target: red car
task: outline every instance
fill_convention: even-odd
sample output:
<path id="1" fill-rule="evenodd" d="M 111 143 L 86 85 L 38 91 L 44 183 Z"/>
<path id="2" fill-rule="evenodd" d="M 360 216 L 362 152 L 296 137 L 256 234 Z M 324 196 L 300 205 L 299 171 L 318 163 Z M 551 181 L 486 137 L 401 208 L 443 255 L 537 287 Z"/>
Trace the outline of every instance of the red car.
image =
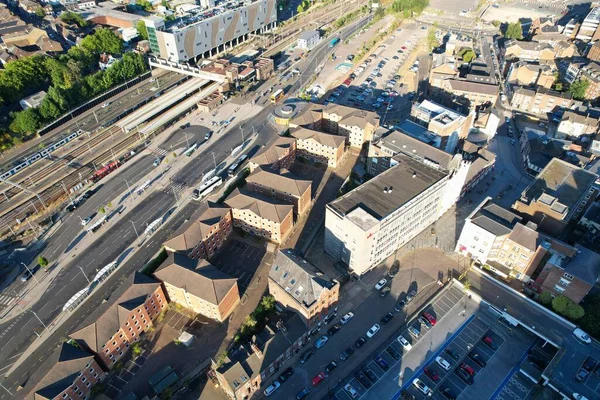
<path id="1" fill-rule="evenodd" d="M 401 48 L 402 50 L 406 50 L 408 48 L 406 46 L 402 46 Z"/>
<path id="2" fill-rule="evenodd" d="M 462 364 L 461 362 L 460 368 L 467 372 L 468 373 L 472 376 L 475 374 L 475 370 L 469 365 L 463 362 Z"/>
<path id="3" fill-rule="evenodd" d="M 325 372 L 321 372 L 315 376 L 312 381 L 312 385 L 315 386 L 319 385 L 323 380 L 327 378 L 327 374 Z"/>
<path id="4" fill-rule="evenodd" d="M 483 342 L 489 347 L 494 350 L 498 349 L 495 343 L 491 337 L 487 336 L 483 338 Z"/>
<path id="5" fill-rule="evenodd" d="M 425 375 L 434 381 L 438 381 L 439 380 L 439 376 L 435 371 L 434 369 L 429 366 L 430 367 L 425 367 L 424 370 Z"/>
<path id="6" fill-rule="evenodd" d="M 435 326 L 436 322 L 437 322 L 435 318 L 430 314 L 426 312 L 422 313 L 422 316 L 428 320 L 431 324 L 433 326 Z"/>

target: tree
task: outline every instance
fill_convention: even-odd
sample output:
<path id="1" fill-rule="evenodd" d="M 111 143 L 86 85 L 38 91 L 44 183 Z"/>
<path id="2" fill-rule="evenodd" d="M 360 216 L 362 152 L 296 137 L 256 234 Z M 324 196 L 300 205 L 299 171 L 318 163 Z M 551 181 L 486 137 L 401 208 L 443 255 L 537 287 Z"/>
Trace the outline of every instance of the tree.
<path id="1" fill-rule="evenodd" d="M 547 291 L 546 291 L 542 293 L 539 298 L 540 303 L 547 306 L 551 304 L 553 299 L 551 293 Z"/>
<path id="2" fill-rule="evenodd" d="M 141 0 L 137 2 L 137 5 L 144 9 L 145 11 L 149 12 L 151 11 L 153 7 L 151 3 L 147 0 Z"/>
<path id="3" fill-rule="evenodd" d="M 440 44 L 435 34 L 435 30 L 434 29 L 430 29 L 428 33 L 427 39 L 429 48 L 430 51 L 440 46 Z"/>
<path id="4" fill-rule="evenodd" d="M 98 209 L 98 213 L 99 212 L 103 214 L 106 212 L 105 208 L 104 206 L 100 206 Z"/>
<path id="5" fill-rule="evenodd" d="M 519 40 L 523 38 L 522 29 L 520 22 L 515 22 L 513 23 L 509 23 L 507 26 L 506 31 L 504 35 L 507 39 L 519 39 Z"/>
<path id="6" fill-rule="evenodd" d="M 579 305 L 572 302 L 571 303 L 567 308 L 565 316 L 571 320 L 575 321 L 576 320 L 581 319 L 585 314 L 583 307 Z"/>
<path id="7" fill-rule="evenodd" d="M 559 295 L 554 298 L 552 302 L 552 307 L 554 311 L 564 316 L 566 312 L 570 302 L 572 302 L 567 297 L 563 295 Z"/>
<path id="8" fill-rule="evenodd" d="M 582 302 L 585 314 L 581 319 L 579 323 L 584 330 L 589 334 L 597 339 L 600 338 L 600 292 L 595 294 L 589 294 L 584 298 Z"/>
<path id="9" fill-rule="evenodd" d="M 70 11 L 66 11 L 68 12 L 63 12 L 60 16 L 61 20 L 66 23 L 69 24 L 75 24 L 80 27 L 86 27 L 88 24 L 82 17 L 81 15 Z"/>
<path id="10" fill-rule="evenodd" d="M 501 22 L 497 20 L 493 20 L 492 23 L 493 26 L 497 28 L 499 28 L 501 26 Z"/>
<path id="11" fill-rule="evenodd" d="M 304 12 L 304 9 L 302 5 L 301 4 L 297 6 L 297 10 L 296 10 L 299 15 L 301 13 Z"/>
<path id="12" fill-rule="evenodd" d="M 462 58 L 464 62 L 470 63 L 476 56 L 475 52 L 471 49 L 463 49 L 459 54 L 461 58 Z"/>
<path id="13" fill-rule="evenodd" d="M 142 21 L 138 21 L 136 25 L 136 29 L 141 39 L 146 40 L 148 40 L 148 35 L 147 28 L 144 22 Z"/>
<path id="14" fill-rule="evenodd" d="M 571 84 L 569 88 L 569 93 L 577 100 L 582 100 L 585 98 L 585 94 L 590 84 L 590 82 L 586 79 L 580 80 L 582 79 L 580 79 Z"/>
<path id="15" fill-rule="evenodd" d="M 267 295 L 263 297 L 261 301 L 261 305 L 263 306 L 264 310 L 268 312 L 273 310 L 275 306 L 275 300 L 273 296 L 271 295 Z"/>
<path id="16" fill-rule="evenodd" d="M 124 43 L 122 39 L 115 34 L 112 30 L 105 28 L 99 28 L 93 35 L 89 35 L 84 38 L 82 42 L 82 46 L 94 53 L 122 54 Z"/>
<path id="17" fill-rule="evenodd" d="M 17 133 L 28 134 L 35 133 L 40 126 L 41 122 L 40 120 L 40 116 L 37 110 L 33 108 L 28 109 L 23 111 L 10 113 L 13 120 L 10 125 L 10 130 Z"/>
<path id="18" fill-rule="evenodd" d="M 48 261 L 45 257 L 41 256 L 39 256 L 38 259 L 38 263 L 40 267 L 45 268 L 47 267 L 49 263 Z"/>
<path id="19" fill-rule="evenodd" d="M 43 19 L 45 17 L 45 13 L 42 7 L 38 7 L 35 9 L 35 13 L 38 18 Z"/>

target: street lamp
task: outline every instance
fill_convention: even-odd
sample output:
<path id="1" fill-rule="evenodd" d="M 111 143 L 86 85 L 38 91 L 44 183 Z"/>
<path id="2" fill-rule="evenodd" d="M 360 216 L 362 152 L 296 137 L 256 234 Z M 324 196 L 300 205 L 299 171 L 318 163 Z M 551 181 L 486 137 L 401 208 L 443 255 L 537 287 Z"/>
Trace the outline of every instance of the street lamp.
<path id="1" fill-rule="evenodd" d="M 21 262 L 22 265 L 25 266 L 25 267 L 31 276 L 35 279 L 38 284 L 40 284 L 39 280 L 35 276 L 25 263 Z"/>
<path id="2" fill-rule="evenodd" d="M 130 221 L 137 236 L 138 240 L 140 239 L 139 233 L 138 233 L 134 223 L 133 221 Z"/>
<path id="3" fill-rule="evenodd" d="M 37 314 L 37 313 L 30 309 L 30 312 L 37 318 L 40 323 L 44 326 L 45 330 L 49 332 L 49 331 L 48 327 L 44 323 L 39 317 Z"/>

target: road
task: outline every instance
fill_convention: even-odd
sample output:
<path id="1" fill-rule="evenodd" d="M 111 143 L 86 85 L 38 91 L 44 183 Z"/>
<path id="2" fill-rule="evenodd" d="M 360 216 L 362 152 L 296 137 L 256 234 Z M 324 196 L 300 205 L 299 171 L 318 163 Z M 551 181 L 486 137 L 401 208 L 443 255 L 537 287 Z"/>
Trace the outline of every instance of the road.
<path id="1" fill-rule="evenodd" d="M 2 385 L 16 395 L 10 396 L 6 392 L 0 393 L 0 399 L 23 398 L 45 371 L 35 371 L 67 335 L 78 328 L 89 314 L 100 305 L 116 288 L 124 278 L 145 264 L 160 248 L 163 242 L 197 210 L 197 203 L 188 203 L 167 223 L 106 281 L 103 287 L 90 295 L 85 304 L 71 314 L 67 321 L 57 328 L 46 342 L 12 373 L 2 381 Z M 249 132 L 253 126 L 258 135 L 253 148 L 265 144 L 275 139 L 276 129 L 267 121 L 274 106 L 269 105 L 249 120 L 238 120 L 235 127 L 200 149 L 201 154 L 190 161 L 173 177 L 172 182 L 165 190 L 152 193 L 138 204 L 128 214 L 139 231 L 149 222 L 162 216 L 176 204 L 172 189 L 175 184 L 178 191 L 197 182 L 203 173 L 214 168 L 213 157 L 208 155 L 214 152 L 216 160 L 222 160 L 231 153 L 231 149 L 241 143 L 238 126 L 244 125 L 244 130 Z M 132 251 L 135 237 L 131 224 L 121 223 L 101 229 L 93 247 L 99 251 L 92 250 L 74 256 L 49 289 L 31 309 L 46 323 L 50 324 L 70 297 L 88 284 L 79 267 L 88 276 L 92 276 L 100 268 Z M 87 216 L 111 198 L 118 190 L 125 191 L 126 184 L 123 178 L 127 176 L 132 180 L 147 174 L 155 157 L 147 156 L 128 168 L 123 177 L 115 176 L 79 209 L 65 220 L 64 224 L 47 245 L 45 250 L 56 255 L 65 250 L 80 233 L 79 218 Z M 11 365 L 36 337 L 34 330 L 42 331 L 43 327 L 32 312 L 26 312 L 0 326 L 0 363 L 5 367 Z M 330 52 L 325 42 L 310 54 L 298 68 L 305 71 L 312 71 Z M 342 37 L 347 37 L 367 21 L 368 17 L 345 28 Z M 304 72 L 293 85 L 292 93 L 308 81 L 310 74 Z M 18 385 L 26 387 L 16 393 Z M 266 87 L 278 79 L 274 78 Z"/>

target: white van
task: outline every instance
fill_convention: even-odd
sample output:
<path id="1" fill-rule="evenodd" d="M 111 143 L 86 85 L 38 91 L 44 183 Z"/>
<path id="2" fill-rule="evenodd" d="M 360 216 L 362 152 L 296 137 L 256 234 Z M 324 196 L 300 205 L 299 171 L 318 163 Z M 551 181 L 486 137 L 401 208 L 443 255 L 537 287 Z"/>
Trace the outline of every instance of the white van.
<path id="1" fill-rule="evenodd" d="M 579 328 L 578 328 L 573 331 L 573 336 L 582 342 L 587 344 L 591 343 L 591 339 L 589 335 L 581 329 Z"/>

